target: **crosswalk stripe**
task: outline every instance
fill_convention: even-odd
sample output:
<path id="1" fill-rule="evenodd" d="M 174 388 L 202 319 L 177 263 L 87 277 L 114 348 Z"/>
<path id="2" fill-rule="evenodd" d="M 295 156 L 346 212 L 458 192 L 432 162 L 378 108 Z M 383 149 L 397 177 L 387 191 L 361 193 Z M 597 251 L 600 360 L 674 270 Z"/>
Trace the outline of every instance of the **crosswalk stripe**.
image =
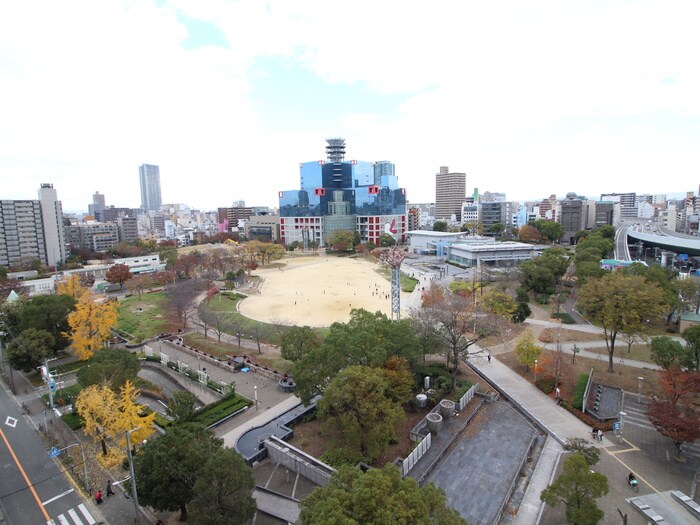
<path id="1" fill-rule="evenodd" d="M 75 524 L 76 525 L 84 525 L 83 521 L 80 518 L 75 510 L 71 508 L 71 509 L 68 510 L 68 513 L 73 520 Z"/>
<path id="2" fill-rule="evenodd" d="M 87 521 L 89 525 L 95 525 L 96 521 L 85 506 L 85 505 L 81 503 L 77 506 Z"/>
<path id="3" fill-rule="evenodd" d="M 55 521 L 52 519 L 48 521 L 47 520 L 47 525 L 55 525 Z"/>
<path id="4" fill-rule="evenodd" d="M 63 514 L 62 514 L 57 517 L 61 525 L 71 525 L 67 519 Z"/>

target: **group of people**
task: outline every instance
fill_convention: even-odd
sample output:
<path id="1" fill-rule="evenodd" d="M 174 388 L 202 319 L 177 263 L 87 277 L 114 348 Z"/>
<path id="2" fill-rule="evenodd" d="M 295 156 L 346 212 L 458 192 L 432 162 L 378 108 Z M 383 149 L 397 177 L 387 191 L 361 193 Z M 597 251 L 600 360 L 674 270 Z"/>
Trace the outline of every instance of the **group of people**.
<path id="1" fill-rule="evenodd" d="M 592 437 L 594 441 L 597 440 L 602 442 L 603 436 L 603 431 L 597 427 L 593 427 L 592 432 Z"/>
<path id="2" fill-rule="evenodd" d="M 107 497 L 114 494 L 112 487 L 112 485 L 111 480 L 108 480 L 106 486 L 105 492 Z M 101 490 L 98 490 L 96 494 L 95 495 L 95 500 L 97 504 L 101 504 L 103 501 L 103 494 Z"/>

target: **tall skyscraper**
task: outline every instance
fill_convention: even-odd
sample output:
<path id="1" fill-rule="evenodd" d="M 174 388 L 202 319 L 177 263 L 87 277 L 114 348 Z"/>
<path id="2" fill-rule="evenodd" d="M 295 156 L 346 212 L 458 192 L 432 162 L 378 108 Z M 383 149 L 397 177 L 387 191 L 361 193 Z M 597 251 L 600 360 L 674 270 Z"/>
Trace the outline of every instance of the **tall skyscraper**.
<path id="1" fill-rule="evenodd" d="M 151 210 L 155 211 L 159 210 L 162 204 L 160 181 L 159 167 L 155 165 L 142 164 L 139 169 L 141 196 L 141 205 L 142 209 L 147 211 Z"/>
<path id="2" fill-rule="evenodd" d="M 435 218 L 438 220 L 450 220 L 453 214 L 457 223 L 461 223 L 461 213 L 462 205 L 466 197 L 466 173 L 451 173 L 448 167 L 442 166 L 436 176 L 436 198 L 435 203 L 436 207 Z"/>

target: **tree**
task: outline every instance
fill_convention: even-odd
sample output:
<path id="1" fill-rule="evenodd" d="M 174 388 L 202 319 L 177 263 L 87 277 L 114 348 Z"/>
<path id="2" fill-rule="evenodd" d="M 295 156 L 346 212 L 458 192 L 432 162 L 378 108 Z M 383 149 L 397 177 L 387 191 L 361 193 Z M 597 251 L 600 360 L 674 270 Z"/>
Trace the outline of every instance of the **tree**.
<path id="1" fill-rule="evenodd" d="M 442 232 L 447 232 L 448 230 L 448 225 L 446 221 L 435 221 L 433 225 L 433 231 Z"/>
<path id="2" fill-rule="evenodd" d="M 685 359 L 686 355 L 685 347 L 679 342 L 666 336 L 652 338 L 651 343 L 650 357 L 653 362 L 664 369 L 680 366 Z"/>
<path id="3" fill-rule="evenodd" d="M 448 366 L 451 370 L 452 378 L 452 388 L 454 388 L 460 359 L 469 357 L 469 348 L 482 338 L 481 330 L 486 319 L 478 312 L 475 291 L 470 297 L 448 292 L 443 288 L 435 286 L 424 294 L 423 308 L 419 311 L 414 313 L 414 319 L 423 325 L 425 330 L 433 330 L 434 334 L 441 340 L 443 348 L 446 352 Z"/>
<path id="4" fill-rule="evenodd" d="M 30 299 L 23 304 L 19 311 L 19 332 L 31 328 L 48 331 L 53 336 L 54 344 L 51 349 L 54 354 L 70 344 L 70 340 L 64 333 L 70 328 L 67 321 L 68 316 L 75 307 L 76 303 L 72 297 L 67 295 L 40 295 Z"/>
<path id="5" fill-rule="evenodd" d="M 70 274 L 69 276 L 56 282 L 56 295 L 69 295 L 78 303 L 85 295 L 89 296 L 91 291 L 81 284 L 79 276 L 76 274 Z"/>
<path id="6" fill-rule="evenodd" d="M 608 479 L 602 474 L 589 470 L 589 465 L 583 455 L 579 453 L 575 453 L 565 461 L 562 472 L 554 483 L 548 486 L 541 494 L 540 499 L 548 505 L 555 507 L 560 503 L 564 503 L 566 507 L 566 517 L 568 522 L 577 525 L 595 525 L 603 518 L 604 514 L 596 504 L 595 499 L 608 493 Z"/>
<path id="7" fill-rule="evenodd" d="M 333 250 L 338 251 L 347 251 L 352 249 L 354 245 L 354 232 L 347 230 L 339 230 L 334 232 L 328 237 L 327 244 L 331 246 Z"/>
<path id="8" fill-rule="evenodd" d="M 609 360 L 608 372 L 613 372 L 615 344 L 617 336 L 620 332 L 624 332 L 629 326 L 637 326 L 651 317 L 660 314 L 663 308 L 664 294 L 657 286 L 649 283 L 639 276 L 627 276 L 620 272 L 612 272 L 599 279 L 590 279 L 579 289 L 579 305 L 588 317 L 603 328 Z"/>
<path id="9" fill-rule="evenodd" d="M 139 442 L 149 437 L 153 431 L 153 420 L 156 413 L 144 414 L 145 406 L 137 403 L 138 390 L 134 388 L 131 382 L 127 380 L 121 388 L 117 395 L 109 383 L 89 386 L 83 389 L 77 397 L 75 403 L 76 410 L 84 421 L 84 433 L 100 441 L 102 449 L 101 461 L 106 466 L 113 466 L 122 461 L 125 455 L 126 432 L 138 427 L 135 431 L 131 432 L 131 439 L 135 442 Z M 107 439 L 111 439 L 118 446 L 107 450 Z"/>
<path id="10" fill-rule="evenodd" d="M 105 341 L 110 337 L 112 327 L 116 326 L 118 315 L 118 307 L 116 302 L 112 301 L 96 302 L 88 295 L 83 295 L 76 306 L 75 310 L 68 315 L 68 324 L 71 330 L 70 334 L 77 356 L 82 360 L 88 360 L 95 351 L 102 347 Z"/>
<path id="11" fill-rule="evenodd" d="M 502 234 L 505 229 L 504 225 L 500 223 L 495 223 L 497 224 L 492 224 L 488 226 L 487 231 L 488 233 L 493 234 L 497 236 L 501 234 Z"/>
<path id="12" fill-rule="evenodd" d="M 683 444 L 694 441 L 700 437 L 700 415 L 693 403 L 700 390 L 700 374 L 682 370 L 677 366 L 671 366 L 661 372 L 660 382 L 663 392 L 663 397 L 652 400 L 647 409 L 647 414 L 651 423 L 655 426 L 658 432 L 672 440 L 677 450 L 677 459 L 680 459 Z"/>
<path id="13" fill-rule="evenodd" d="M 693 325 L 685 330 L 682 335 L 686 342 L 686 346 L 685 359 L 683 364 L 690 369 L 700 373 L 700 325 Z"/>
<path id="14" fill-rule="evenodd" d="M 591 467 L 598 463 L 600 459 L 600 449 L 590 444 L 587 439 L 579 438 L 567 438 L 566 442 L 564 445 L 564 450 L 580 454 L 583 456 L 587 464 Z"/>
<path id="15" fill-rule="evenodd" d="M 539 242 L 542 238 L 542 234 L 534 226 L 528 225 L 523 225 L 519 230 L 518 234 L 520 241 L 527 243 L 534 243 Z"/>
<path id="16" fill-rule="evenodd" d="M 530 368 L 534 365 L 539 358 L 542 352 L 542 348 L 535 343 L 534 335 L 531 330 L 527 329 L 519 339 L 516 345 L 515 353 L 520 363 Z"/>
<path id="17" fill-rule="evenodd" d="M 135 458 L 134 464 L 140 503 L 161 511 L 180 511 L 180 521 L 185 521 L 189 518 L 187 506 L 195 496 L 195 483 L 203 465 L 222 447 L 222 441 L 214 437 L 213 433 L 204 430 L 200 424 L 186 423 L 171 428 L 167 433 L 148 443 Z"/>
<path id="18" fill-rule="evenodd" d="M 379 241 L 379 245 L 382 247 L 390 247 L 395 245 L 396 244 L 396 240 L 392 235 L 385 233 L 381 233 Z"/>
<path id="19" fill-rule="evenodd" d="M 107 271 L 105 276 L 105 280 L 113 284 L 119 284 L 122 290 L 124 282 L 125 282 L 133 277 L 128 266 L 124 264 L 115 264 L 110 267 Z"/>
<path id="20" fill-rule="evenodd" d="M 54 345 L 54 338 L 48 331 L 31 328 L 20 333 L 16 338 L 12 339 L 7 348 L 7 357 L 12 368 L 26 372 L 30 372 L 42 364 Z"/>
<path id="21" fill-rule="evenodd" d="M 250 522 L 256 511 L 256 503 L 252 496 L 255 483 L 251 470 L 240 455 L 232 449 L 223 448 L 215 451 L 197 473 L 193 489 L 194 496 L 191 502 L 191 514 L 188 520 L 189 525 L 243 525 Z"/>
<path id="22" fill-rule="evenodd" d="M 522 263 L 520 267 L 523 287 L 536 293 L 554 293 L 556 285 L 566 272 L 569 265 L 569 257 L 565 250 L 558 248 L 551 248 L 544 251 L 540 257 L 528 260 Z"/>
<path id="23" fill-rule="evenodd" d="M 341 467 L 331 478 L 329 483 L 324 487 L 315 489 L 312 494 L 301 502 L 300 521 L 307 525 L 346 525 L 379 524 L 408 525 L 415 524 L 450 525 L 466 525 L 466 521 L 455 510 L 448 507 L 444 491 L 431 483 L 421 487 L 410 477 L 403 478 L 395 465 L 388 464 L 381 469 L 371 469 L 365 472 L 355 467 Z"/>
<path id="24" fill-rule="evenodd" d="M 533 221 L 529 224 L 538 230 L 542 236 L 552 243 L 560 239 L 564 235 L 564 230 L 561 224 L 557 222 L 544 219 L 540 219 Z"/>
<path id="25" fill-rule="evenodd" d="M 294 362 L 302 359 L 310 350 L 320 347 L 321 340 L 313 329 L 307 326 L 300 327 L 295 325 L 290 330 L 283 334 L 281 338 L 281 354 L 284 359 Z"/>
<path id="26" fill-rule="evenodd" d="M 189 316 L 196 307 L 197 301 L 201 286 L 201 283 L 196 280 L 189 279 L 180 281 L 172 285 L 166 291 L 169 306 L 171 310 L 175 315 L 178 321 L 182 323 L 182 328 L 186 328 Z"/>
<path id="27" fill-rule="evenodd" d="M 172 418 L 178 423 L 184 423 L 192 420 L 196 412 L 198 401 L 197 397 L 193 394 L 184 390 L 176 391 L 171 399 L 170 399 L 166 408 L 166 414 Z"/>
<path id="28" fill-rule="evenodd" d="M 124 349 L 112 348 L 108 348 L 92 355 L 88 363 L 79 370 L 77 374 L 78 382 L 84 387 L 98 384 L 109 383 L 114 390 L 117 391 L 122 388 L 126 381 L 134 381 L 140 369 L 140 362 L 137 356 Z"/>
<path id="29" fill-rule="evenodd" d="M 350 366 L 341 371 L 330 383 L 318 405 L 319 417 L 325 421 L 324 426 L 328 429 L 339 429 L 341 433 L 341 448 L 357 453 L 371 463 L 385 452 L 389 444 L 389 439 L 393 437 L 395 425 L 404 418 L 404 413 L 399 403 L 391 399 L 389 393 L 389 383 L 381 369 L 358 366 Z"/>

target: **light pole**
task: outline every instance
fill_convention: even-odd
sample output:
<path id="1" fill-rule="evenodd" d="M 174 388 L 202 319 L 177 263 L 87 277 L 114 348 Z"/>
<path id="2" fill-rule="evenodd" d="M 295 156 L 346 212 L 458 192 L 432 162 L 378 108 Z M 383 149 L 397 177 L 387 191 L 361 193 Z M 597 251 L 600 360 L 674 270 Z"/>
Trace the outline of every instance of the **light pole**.
<path id="1" fill-rule="evenodd" d="M 78 442 L 74 443 L 58 450 L 61 452 L 75 446 L 79 446 L 81 453 L 82 458 L 84 475 L 85 487 L 86 491 L 90 492 L 88 478 L 88 474 L 86 460 L 82 444 L 79 440 Z"/>
<path id="2" fill-rule="evenodd" d="M 258 411 L 258 394 L 257 385 L 254 385 L 254 399 L 256 411 Z"/>
<path id="3" fill-rule="evenodd" d="M 134 467 L 133 462 L 133 458 L 131 448 L 131 442 L 130 437 L 131 433 L 140 429 L 140 427 L 136 427 L 132 429 L 125 432 L 126 438 L 127 452 L 128 456 L 131 479 L 132 487 L 132 494 L 134 505 L 135 513 L 134 522 L 137 522 L 139 513 L 138 497 L 136 484 Z"/>
<path id="4" fill-rule="evenodd" d="M 638 379 L 638 403 L 640 403 L 641 405 L 642 399 L 642 382 L 643 382 L 645 378 L 640 376 L 640 377 L 636 378 Z"/>
<path id="5" fill-rule="evenodd" d="M 537 370 L 538 360 L 536 359 L 534 363 L 534 375 L 535 383 L 537 380 Z"/>

